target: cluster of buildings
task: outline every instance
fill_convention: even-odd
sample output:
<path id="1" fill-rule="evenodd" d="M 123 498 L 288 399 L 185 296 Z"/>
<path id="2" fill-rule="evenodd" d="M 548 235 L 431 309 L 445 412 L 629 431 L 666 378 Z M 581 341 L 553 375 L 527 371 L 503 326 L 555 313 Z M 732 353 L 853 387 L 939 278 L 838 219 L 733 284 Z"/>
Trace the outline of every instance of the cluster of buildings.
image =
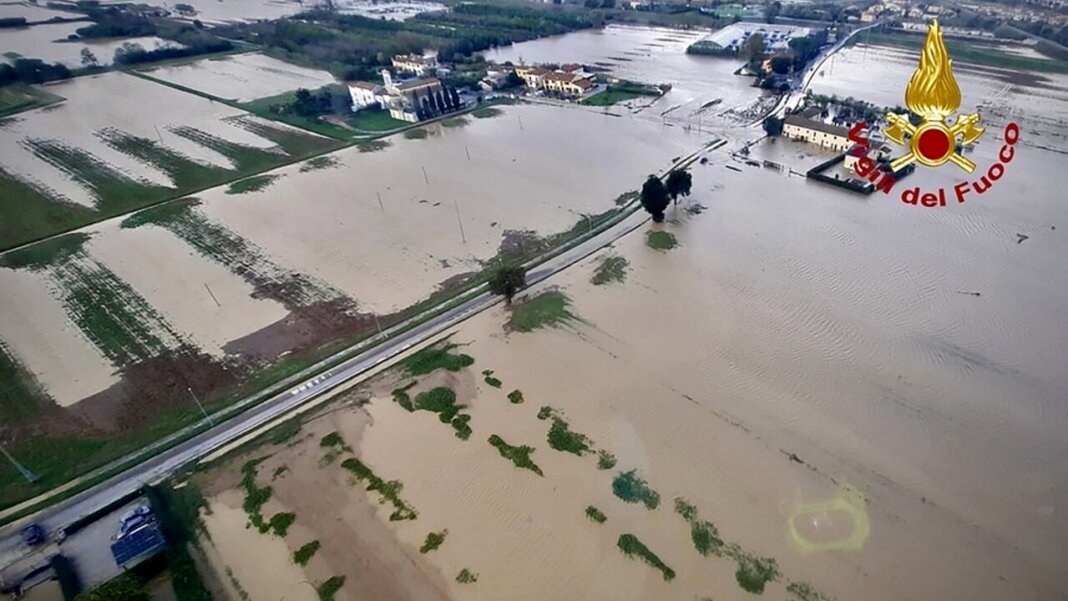
<path id="1" fill-rule="evenodd" d="M 538 66 L 520 66 L 515 68 L 516 75 L 532 90 L 543 90 L 547 92 L 567 97 L 579 97 L 590 93 L 595 87 L 593 74 L 585 72 L 582 65 L 572 63 L 563 65 L 559 69 L 553 70 Z"/>
<path id="2" fill-rule="evenodd" d="M 854 165 L 859 158 L 847 152 L 855 145 L 849 138 L 849 130 L 842 126 L 826 123 L 816 118 L 819 112 L 819 108 L 811 108 L 801 112 L 787 116 L 784 121 L 782 135 L 790 139 L 810 143 L 837 152 L 846 153 L 843 163 L 843 167 L 848 173 L 853 173 Z M 873 160 L 883 160 L 888 159 L 891 152 L 890 147 L 873 139 L 871 150 L 867 153 Z M 865 137 L 869 137 L 869 132 L 861 132 Z"/>
<path id="3" fill-rule="evenodd" d="M 413 123 L 462 109 L 456 90 L 446 88 L 438 78 L 430 75 L 444 75 L 448 72 L 438 64 L 436 56 L 399 55 L 392 58 L 393 68 L 399 73 L 411 75 L 408 79 L 394 80 L 392 73 L 386 68 L 381 71 L 383 83 L 357 81 L 348 83 L 352 110 L 356 112 L 367 109 L 388 110 L 392 118 Z"/>
<path id="4" fill-rule="evenodd" d="M 790 39 L 808 36 L 811 28 L 794 26 L 746 22 L 738 22 L 718 30 L 693 44 L 694 47 L 712 50 L 738 51 L 752 35 L 759 34 L 763 39 L 766 51 L 776 51 L 788 49 Z"/>

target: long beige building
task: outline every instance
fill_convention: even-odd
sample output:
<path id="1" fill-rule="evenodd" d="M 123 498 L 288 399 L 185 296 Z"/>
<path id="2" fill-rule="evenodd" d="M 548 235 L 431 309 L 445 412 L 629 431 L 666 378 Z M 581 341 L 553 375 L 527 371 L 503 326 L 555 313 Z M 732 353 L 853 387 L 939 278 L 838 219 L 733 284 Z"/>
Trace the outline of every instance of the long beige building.
<path id="1" fill-rule="evenodd" d="M 809 142 L 836 151 L 843 152 L 853 146 L 848 137 L 848 130 L 843 127 L 817 121 L 796 115 L 790 115 L 785 119 L 783 127 L 783 135 L 791 139 Z"/>

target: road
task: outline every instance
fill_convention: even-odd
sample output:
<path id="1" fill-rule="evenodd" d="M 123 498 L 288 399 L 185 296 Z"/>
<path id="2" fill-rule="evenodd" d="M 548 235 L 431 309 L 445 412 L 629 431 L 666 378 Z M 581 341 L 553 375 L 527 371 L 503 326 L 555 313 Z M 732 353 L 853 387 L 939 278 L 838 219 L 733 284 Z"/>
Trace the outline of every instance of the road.
<path id="1" fill-rule="evenodd" d="M 233 418 L 167 450 L 126 471 L 90 488 L 35 515 L 17 520 L 0 529 L 0 567 L 15 561 L 26 552 L 18 535 L 18 528 L 32 521 L 39 523 L 49 532 L 62 528 L 76 520 L 99 510 L 148 484 L 159 481 L 228 443 L 290 412 L 310 400 L 351 382 L 375 368 L 501 301 L 502 297 L 484 292 L 458 306 L 295 386 L 288 388 Z M 536 284 L 578 262 L 645 224 L 647 215 L 640 211 L 628 216 L 606 230 L 537 266 L 527 277 L 528 285 Z M 709 146 L 705 147 L 683 160 L 692 160 Z"/>

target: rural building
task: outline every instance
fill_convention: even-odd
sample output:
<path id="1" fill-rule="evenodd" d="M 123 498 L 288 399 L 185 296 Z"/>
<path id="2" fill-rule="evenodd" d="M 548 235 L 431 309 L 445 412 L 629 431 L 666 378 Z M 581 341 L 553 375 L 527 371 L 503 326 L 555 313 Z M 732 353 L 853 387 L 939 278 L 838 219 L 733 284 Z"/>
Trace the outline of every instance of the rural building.
<path id="1" fill-rule="evenodd" d="M 515 69 L 516 74 L 526 83 L 527 87 L 534 89 L 538 89 L 542 87 L 542 79 L 552 71 L 542 67 L 532 66 L 520 66 Z"/>
<path id="2" fill-rule="evenodd" d="M 755 34 L 759 34 L 763 38 L 765 49 L 770 51 L 785 50 L 789 48 L 789 41 L 794 38 L 807 36 L 810 32 L 810 28 L 785 25 L 779 25 L 759 23 L 739 22 L 720 29 L 693 44 L 694 47 L 715 50 L 727 50 L 736 51 L 742 47 L 748 38 Z"/>
<path id="3" fill-rule="evenodd" d="M 874 161 L 880 161 L 889 159 L 891 152 L 890 147 L 885 144 L 873 145 L 869 150 L 867 156 Z M 854 166 L 860 157 L 847 152 L 844 159 L 842 167 L 846 171 L 850 173 L 855 173 Z M 852 150 L 852 145 L 849 150 Z"/>
<path id="4" fill-rule="evenodd" d="M 370 82 L 357 81 L 348 84 L 354 112 L 368 108 L 380 107 L 390 112 L 390 116 L 396 119 L 409 122 L 417 122 L 429 117 L 457 109 L 451 106 L 449 110 L 444 109 L 446 90 L 438 78 L 420 78 L 394 82 L 391 73 L 384 69 L 382 75 L 384 84 L 380 85 Z"/>
<path id="5" fill-rule="evenodd" d="M 848 130 L 843 127 L 829 124 L 796 115 L 791 115 L 785 118 L 783 126 L 783 135 L 791 139 L 809 142 L 827 148 L 841 152 L 845 151 L 853 145 L 848 138 Z"/>
<path id="6" fill-rule="evenodd" d="M 542 79 L 544 89 L 551 92 L 555 92 L 567 96 L 580 96 L 593 88 L 592 82 L 588 79 L 576 74 L 558 71 L 546 74 Z"/>
<path id="7" fill-rule="evenodd" d="M 481 80 L 479 84 L 482 89 L 488 91 L 499 89 L 507 85 L 507 81 L 511 71 L 507 70 L 490 68 L 487 72 L 485 77 Z"/>
<path id="8" fill-rule="evenodd" d="M 392 64 L 395 69 L 401 72 L 411 73 L 419 77 L 435 74 L 439 66 L 436 56 L 402 55 L 397 55 L 392 58 Z"/>

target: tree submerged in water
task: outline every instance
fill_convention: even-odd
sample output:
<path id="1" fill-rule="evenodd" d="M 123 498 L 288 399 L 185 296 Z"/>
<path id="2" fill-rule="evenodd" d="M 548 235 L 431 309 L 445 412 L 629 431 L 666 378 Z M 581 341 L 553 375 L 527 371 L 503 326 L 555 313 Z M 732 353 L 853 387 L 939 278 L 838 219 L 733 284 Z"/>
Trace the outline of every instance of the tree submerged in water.
<path id="1" fill-rule="evenodd" d="M 520 266 L 506 266 L 497 270 L 488 282 L 489 290 L 494 293 L 505 296 L 507 304 L 511 304 L 513 298 L 516 293 L 526 285 L 525 277 L 526 275 L 526 269 Z"/>

